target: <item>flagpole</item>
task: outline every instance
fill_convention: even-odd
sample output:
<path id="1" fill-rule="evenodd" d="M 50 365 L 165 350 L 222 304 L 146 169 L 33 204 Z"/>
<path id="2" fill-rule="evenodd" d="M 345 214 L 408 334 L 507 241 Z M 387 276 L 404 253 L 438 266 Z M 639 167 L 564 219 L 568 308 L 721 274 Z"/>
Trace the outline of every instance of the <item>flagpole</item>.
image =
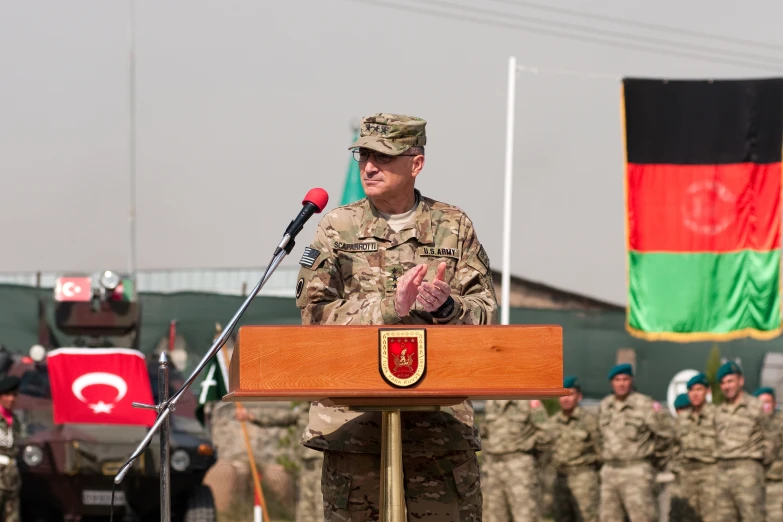
<path id="1" fill-rule="evenodd" d="M 128 92 L 129 114 L 129 245 L 128 272 L 132 279 L 136 281 L 136 84 L 135 20 L 135 0 L 129 0 L 129 30 L 130 34 L 129 41 L 129 87 Z"/>
<path id="2" fill-rule="evenodd" d="M 505 173 L 504 194 L 503 239 L 502 273 L 501 280 L 501 325 L 509 325 L 510 277 L 510 252 L 511 230 L 512 183 L 513 175 L 513 156 L 516 80 L 517 70 L 516 57 L 510 56 L 508 62 L 508 85 L 507 100 Z"/>

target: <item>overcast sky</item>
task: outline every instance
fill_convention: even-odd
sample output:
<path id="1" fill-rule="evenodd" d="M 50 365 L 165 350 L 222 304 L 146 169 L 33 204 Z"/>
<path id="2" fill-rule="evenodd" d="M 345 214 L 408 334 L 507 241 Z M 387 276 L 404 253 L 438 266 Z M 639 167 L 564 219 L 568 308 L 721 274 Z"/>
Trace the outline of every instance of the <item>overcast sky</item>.
<path id="1" fill-rule="evenodd" d="M 137 102 L 137 263 L 138 269 L 258 267 L 265 265 L 307 190 L 319 185 L 331 193 L 330 209 L 339 203 L 349 155 L 350 121 L 375 112 L 401 112 L 428 119 L 427 163 L 418 183 L 425 195 L 463 207 L 474 221 L 495 269 L 502 265 L 502 201 L 508 56 L 515 55 L 521 65 L 539 67 L 540 73 L 520 72 L 517 93 L 512 274 L 620 304 L 627 302 L 620 78 L 624 76 L 683 78 L 767 77 L 783 72 L 783 4 L 769 0 L 657 1 L 382 0 L 311 0 L 276 2 L 256 0 L 136 0 Z M 0 0 L 0 219 L 3 243 L 0 272 L 126 269 L 129 256 L 129 124 L 128 91 L 129 1 Z M 315 231 L 316 218 L 306 225 L 285 265 L 294 266 Z"/>

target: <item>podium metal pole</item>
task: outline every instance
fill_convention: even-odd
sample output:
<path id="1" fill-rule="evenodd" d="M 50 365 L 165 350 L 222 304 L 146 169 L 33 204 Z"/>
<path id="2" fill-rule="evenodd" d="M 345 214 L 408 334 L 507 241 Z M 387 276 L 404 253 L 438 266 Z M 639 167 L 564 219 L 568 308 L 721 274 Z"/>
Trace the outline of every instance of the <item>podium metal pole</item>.
<path id="1" fill-rule="evenodd" d="M 405 522 L 405 504 L 403 480 L 401 429 L 401 412 L 398 410 L 382 411 L 381 468 L 381 483 L 380 510 L 382 522 Z"/>

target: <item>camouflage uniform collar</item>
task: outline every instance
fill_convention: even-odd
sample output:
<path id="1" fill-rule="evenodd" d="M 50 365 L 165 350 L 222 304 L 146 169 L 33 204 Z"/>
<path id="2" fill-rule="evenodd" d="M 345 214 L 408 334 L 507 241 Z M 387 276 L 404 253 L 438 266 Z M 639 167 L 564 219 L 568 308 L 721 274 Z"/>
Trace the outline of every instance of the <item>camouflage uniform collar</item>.
<path id="1" fill-rule="evenodd" d="M 582 416 L 582 411 L 581 407 L 577 405 L 572 411 L 570 416 L 568 416 L 561 410 L 559 415 L 558 420 L 563 423 L 567 423 L 572 420 L 577 422 Z"/>
<path id="2" fill-rule="evenodd" d="M 620 411 L 626 408 L 633 408 L 637 405 L 635 401 L 638 392 L 632 390 L 626 397 L 622 402 L 613 393 L 612 397 L 613 399 L 611 402 L 612 407 Z"/>
<path id="3" fill-rule="evenodd" d="M 395 236 L 399 237 L 398 242 L 402 243 L 415 236 L 420 244 L 429 244 L 433 243 L 431 208 L 426 199 L 422 196 L 418 189 L 414 189 L 415 195 L 418 202 L 416 210 L 409 224 L 402 228 L 399 232 L 395 232 L 373 204 L 368 197 L 363 204 L 363 212 L 358 233 L 358 237 L 362 239 L 373 238 L 389 241 L 393 241 Z"/>
<path id="4" fill-rule="evenodd" d="M 725 402 L 721 405 L 725 405 L 727 409 L 733 412 L 737 411 L 740 407 L 749 407 L 751 401 L 749 397 L 749 394 L 742 390 L 741 395 L 739 399 L 736 403 L 732 404 Z"/>

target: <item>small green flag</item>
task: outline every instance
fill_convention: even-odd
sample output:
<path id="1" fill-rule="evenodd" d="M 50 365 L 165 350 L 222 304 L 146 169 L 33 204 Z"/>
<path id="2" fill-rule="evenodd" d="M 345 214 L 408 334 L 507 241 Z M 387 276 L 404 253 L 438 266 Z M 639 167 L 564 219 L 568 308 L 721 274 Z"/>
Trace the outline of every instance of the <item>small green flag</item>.
<path id="1" fill-rule="evenodd" d="M 208 402 L 219 401 L 228 393 L 227 383 L 228 379 L 226 366 L 223 360 L 223 354 L 219 351 L 208 364 L 205 370 L 206 372 L 204 380 L 200 384 L 201 390 L 198 400 L 198 406 L 195 413 L 197 418 L 202 425 L 205 425 L 204 414 L 204 407 Z"/>
<path id="2" fill-rule="evenodd" d="M 351 158 L 348 167 L 341 205 L 345 205 L 366 197 L 361 183 L 361 176 L 358 162 Z M 352 143 L 358 139 L 359 135 L 359 131 L 357 128 L 354 132 L 354 138 Z"/>

